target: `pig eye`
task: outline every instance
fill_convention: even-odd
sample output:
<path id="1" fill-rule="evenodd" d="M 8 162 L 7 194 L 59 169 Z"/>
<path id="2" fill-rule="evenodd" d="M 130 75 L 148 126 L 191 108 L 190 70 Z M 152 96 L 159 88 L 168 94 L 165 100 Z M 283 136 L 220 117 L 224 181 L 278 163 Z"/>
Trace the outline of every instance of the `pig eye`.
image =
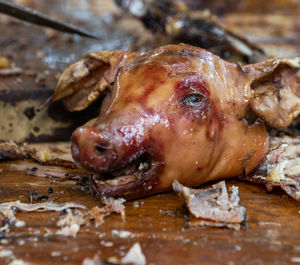
<path id="1" fill-rule="evenodd" d="M 197 106 L 203 102 L 204 96 L 202 94 L 194 93 L 195 94 L 191 94 L 181 99 L 181 104 L 185 106 Z"/>

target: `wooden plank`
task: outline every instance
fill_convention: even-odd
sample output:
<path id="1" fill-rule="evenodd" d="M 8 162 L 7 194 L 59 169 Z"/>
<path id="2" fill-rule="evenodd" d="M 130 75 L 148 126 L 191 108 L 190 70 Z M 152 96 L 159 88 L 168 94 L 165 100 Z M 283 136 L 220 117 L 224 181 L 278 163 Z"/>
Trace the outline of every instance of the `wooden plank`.
<path id="1" fill-rule="evenodd" d="M 96 255 L 105 261 L 112 257 L 121 258 L 135 242 L 139 242 L 146 257 L 148 264 L 292 264 L 299 262 L 300 254 L 300 204 L 278 190 L 273 193 L 266 192 L 263 186 L 241 182 L 237 180 L 229 180 L 226 185 L 238 185 L 240 192 L 241 202 L 246 208 L 248 229 L 238 231 L 216 228 L 206 228 L 190 229 L 185 227 L 188 215 L 182 198 L 173 193 L 162 194 L 125 203 L 126 223 L 122 222 L 120 215 L 114 214 L 105 218 L 105 223 L 96 229 L 93 224 L 86 226 L 82 226 L 76 238 L 60 236 L 55 234 L 60 228 L 55 224 L 59 220 L 60 212 L 50 212 L 16 213 L 17 219 L 25 221 L 27 226 L 20 228 L 12 228 L 0 241 L 1 249 L 10 250 L 16 258 L 36 264 L 81 264 L 86 257 L 92 258 Z M 1 173 L 0 178 L 0 202 L 18 200 L 29 203 L 29 191 L 34 191 L 48 195 L 54 202 L 74 202 L 82 204 L 90 208 L 102 205 L 99 198 L 93 195 L 86 189 L 72 181 L 59 182 L 46 178 L 27 176 L 24 172 L 24 168 L 42 167 L 29 161 L 0 162 Z M 130 237 L 126 238 L 115 237 L 114 230 L 131 232 Z M 1 264 L 8 264 L 12 259 L 8 257 L 0 259 Z M 53 193 L 47 194 L 49 187 L 53 188 Z"/>
<path id="2" fill-rule="evenodd" d="M 92 258 L 97 254 L 101 260 L 107 261 L 111 257 L 122 258 L 134 242 L 139 242 L 149 264 L 225 264 L 229 265 L 240 264 L 296 264 L 300 262 L 300 204 L 278 190 L 273 193 L 266 192 L 263 186 L 231 180 L 226 185 L 236 185 L 240 188 L 241 202 L 246 207 L 248 229 L 237 231 L 214 228 L 185 229 L 187 214 L 183 204 L 183 199 L 171 192 L 125 203 L 127 223 L 123 223 L 119 215 L 114 214 L 106 218 L 104 224 L 96 229 L 93 225 L 82 227 L 76 238 L 55 235 L 59 229 L 56 224 L 61 214 L 56 212 L 36 213 L 17 213 L 17 218 L 26 222 L 25 227 L 11 229 L 9 233 L 0 234 L 0 264 L 8 264 L 13 260 L 12 256 L 34 264 L 81 264 L 86 257 Z M 2 36 L 0 43 L 3 55 L 8 55 L 17 65 L 28 70 L 50 70 L 50 78 L 46 83 L 42 97 L 46 98 L 55 87 L 55 74 L 69 63 L 80 57 L 90 49 L 103 49 L 128 47 L 130 37 L 117 27 L 122 26 L 122 19 L 112 32 L 110 27 L 106 28 L 107 32 L 103 32 L 103 25 L 96 20 L 98 9 L 89 10 L 95 15 L 86 26 L 100 34 L 104 40 L 96 44 L 88 40 L 69 39 L 59 33 L 48 38 L 43 30 L 26 25 L 26 30 L 18 24 L 0 25 Z M 268 16 L 252 15 L 241 15 L 239 11 L 248 12 L 245 8 L 237 8 L 233 14 L 230 5 L 224 0 L 225 12 L 223 22 L 228 26 L 245 35 L 272 54 L 283 56 L 300 54 L 299 31 L 299 17 L 296 9 L 285 11 L 289 16 L 280 15 L 274 16 L 272 6 Z M 29 203 L 29 190 L 48 195 L 55 202 L 75 202 L 85 205 L 90 209 L 95 206 L 101 206 L 100 200 L 74 181 L 60 182 L 45 178 L 27 176 L 23 170 L 28 167 L 39 166 L 26 161 L 0 163 L 0 202 L 20 200 Z M 41 90 L 30 76 L 0 79 L 0 92 L 16 90 L 26 92 L 35 88 Z M 39 4 L 43 1 L 34 1 L 34 7 L 51 13 L 66 18 L 65 8 L 55 0 L 50 5 Z M 120 238 L 113 235 L 113 230 L 130 231 L 131 238 Z M 12 255 L 5 257 L 3 250 L 10 250 Z M 77 11 L 66 5 L 70 15 Z M 73 17 L 74 21 L 83 24 L 83 20 Z M 49 187 L 53 188 L 53 193 L 47 194 Z M 22 130 L 19 126 L 14 131 Z M 131 29 L 124 24 L 123 28 Z M 216 10 L 221 9 L 216 4 Z M 24 52 L 25 45 L 28 49 Z M 41 58 L 42 54 L 47 56 Z"/>

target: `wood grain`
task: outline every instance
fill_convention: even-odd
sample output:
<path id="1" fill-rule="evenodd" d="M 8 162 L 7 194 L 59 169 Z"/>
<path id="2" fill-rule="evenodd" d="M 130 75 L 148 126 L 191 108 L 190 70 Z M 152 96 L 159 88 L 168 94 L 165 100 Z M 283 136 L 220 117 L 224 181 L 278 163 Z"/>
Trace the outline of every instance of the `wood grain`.
<path id="1" fill-rule="evenodd" d="M 248 229 L 238 231 L 216 228 L 184 228 L 188 215 L 182 198 L 173 193 L 162 194 L 125 203 L 126 223 L 122 222 L 120 215 L 114 214 L 105 218 L 105 223 L 96 229 L 93 224 L 82 226 L 76 238 L 55 235 L 59 228 L 56 224 L 60 217 L 60 212 L 36 212 L 30 213 L 20 212 L 16 214 L 18 220 L 26 221 L 26 226 L 21 228 L 12 228 L 9 233 L 4 233 L 0 243 L 2 249 L 11 250 L 14 257 L 35 264 L 81 264 L 86 257 L 93 258 L 96 254 L 103 262 L 112 257 L 122 258 L 135 242 L 139 242 L 146 257 L 148 264 L 292 264 L 299 262 L 300 254 L 300 204 L 279 191 L 268 193 L 263 186 L 246 183 L 235 180 L 229 180 L 227 186 L 236 185 L 240 188 L 241 203 L 246 207 Z M 74 181 L 60 181 L 48 178 L 28 176 L 24 173 L 24 169 L 34 167 L 42 167 L 29 161 L 0 162 L 1 173 L 0 178 L 0 202 L 13 201 L 18 200 L 29 203 L 29 191 L 35 191 L 47 195 L 55 202 L 65 202 L 69 201 L 82 204 L 90 208 L 102 205 L 99 198 L 95 196 Z M 128 231 L 132 234 L 127 238 L 116 237 L 113 230 Z M 1 264 L 8 264 L 13 260 L 10 256 L 5 258 L 0 258 Z M 49 187 L 53 188 L 53 193 L 47 193 Z"/>
<path id="2" fill-rule="evenodd" d="M 56 224 L 60 216 L 60 212 L 49 212 L 17 213 L 17 218 L 26 222 L 26 226 L 21 228 L 12 228 L 9 233 L 0 233 L 0 264 L 9 264 L 14 258 L 35 264 L 81 264 L 85 258 L 97 256 L 103 261 L 107 261 L 111 257 L 121 258 L 136 241 L 140 243 L 148 264 L 224 264 L 229 265 L 244 264 L 248 265 L 265 264 L 300 264 L 300 204 L 278 190 L 268 194 L 263 186 L 247 183 L 236 180 L 229 180 L 226 185 L 238 185 L 240 192 L 241 202 L 246 209 L 248 229 L 238 231 L 216 228 L 186 229 L 185 225 L 188 215 L 184 207 L 183 199 L 172 193 L 163 194 L 125 203 L 126 223 L 122 222 L 120 215 L 113 214 L 105 219 L 105 223 L 96 229 L 93 225 L 82 227 L 76 238 L 54 235 L 59 229 Z M 97 1 L 89 1 L 97 8 L 91 8 L 93 15 L 88 20 L 79 18 L 72 8 L 58 12 L 59 8 L 66 8 L 61 1 L 33 1 L 21 1 L 32 3 L 32 7 L 85 26 L 102 37 L 102 41 L 95 43 L 89 40 L 72 38 L 60 33 L 47 35 L 45 31 L 34 26 L 6 23 L 0 25 L 2 37 L 0 41 L 3 55 L 8 56 L 17 66 L 21 66 L 24 70 L 50 71 L 45 88 L 38 88 L 49 94 L 55 88 L 55 73 L 93 48 L 97 50 L 127 48 L 130 44 L 127 40 L 133 41 L 141 30 L 141 23 L 135 22 L 133 31 L 122 19 L 114 25 L 114 33 L 108 25 L 103 33 L 103 24 L 99 24 L 96 18 L 103 10 Z M 268 54 L 281 57 L 294 56 L 300 53 L 299 22 L 299 9 L 295 8 L 290 9 L 286 2 L 273 0 L 276 5 L 272 7 L 269 1 L 250 1 L 246 0 L 232 6 L 233 1 L 209 1 L 209 7 L 224 15 L 220 19 L 230 28 L 251 40 L 266 50 Z M 18 200 L 29 203 L 29 191 L 35 191 L 48 196 L 55 202 L 64 202 L 71 201 L 85 205 L 90 209 L 95 206 L 101 206 L 100 200 L 86 189 L 72 181 L 61 182 L 55 179 L 27 176 L 23 171 L 36 165 L 29 161 L 0 162 L 0 203 Z M 27 76 L 0 79 L 0 92 L 19 90 L 29 91 L 37 86 L 33 77 Z M 130 231 L 131 238 L 121 238 L 114 236 L 113 230 Z M 85 1 L 73 1 L 69 4 L 81 8 L 77 4 Z M 11 251 L 11 255 L 4 257 L 3 249 Z M 253 5 L 259 2 L 259 8 L 254 9 Z M 53 188 L 53 193 L 48 194 L 49 187 Z M 287 1 L 298 7 L 295 1 Z M 129 38 L 128 34 L 136 35 Z M 283 10 L 277 6 L 287 8 Z M 0 119 L 1 126 L 4 119 Z"/>

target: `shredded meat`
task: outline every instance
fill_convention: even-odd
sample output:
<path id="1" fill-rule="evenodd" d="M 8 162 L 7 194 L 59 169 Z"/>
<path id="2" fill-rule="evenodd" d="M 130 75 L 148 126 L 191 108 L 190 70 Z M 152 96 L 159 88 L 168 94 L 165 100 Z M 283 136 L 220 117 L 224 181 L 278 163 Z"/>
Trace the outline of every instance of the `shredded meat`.
<path id="1" fill-rule="evenodd" d="M 173 186 L 174 191 L 182 195 L 185 199 L 186 204 L 190 212 L 196 219 L 194 219 L 189 222 L 189 226 L 204 226 L 225 227 L 239 229 L 241 225 L 245 220 L 245 208 L 241 206 L 237 187 L 232 186 L 230 196 L 229 196 L 225 185 L 225 181 L 220 182 L 207 189 L 193 189 L 185 187 L 175 180 Z"/>
<path id="2" fill-rule="evenodd" d="M 296 200 L 300 201 L 300 137 L 291 138 L 286 136 L 284 137 L 275 137 L 271 139 L 271 143 L 270 150 L 264 162 L 254 174 L 249 176 L 241 177 L 241 179 L 250 181 L 252 182 L 265 184 L 269 192 L 275 187 L 281 187 L 285 192 Z"/>
<path id="3" fill-rule="evenodd" d="M 119 199 L 107 198 L 102 198 L 102 200 L 105 205 L 104 207 L 100 208 L 97 205 L 88 211 L 83 212 L 78 210 L 72 211 L 69 207 L 67 210 L 65 215 L 63 215 L 57 223 L 57 226 L 62 228 L 56 234 L 67 236 L 71 236 L 75 237 L 79 231 L 81 226 L 85 225 L 88 223 L 93 222 L 96 228 L 104 223 L 104 218 L 113 213 L 120 213 L 122 217 L 123 222 L 125 222 L 125 208 L 123 204 L 125 200 L 120 198 Z"/>

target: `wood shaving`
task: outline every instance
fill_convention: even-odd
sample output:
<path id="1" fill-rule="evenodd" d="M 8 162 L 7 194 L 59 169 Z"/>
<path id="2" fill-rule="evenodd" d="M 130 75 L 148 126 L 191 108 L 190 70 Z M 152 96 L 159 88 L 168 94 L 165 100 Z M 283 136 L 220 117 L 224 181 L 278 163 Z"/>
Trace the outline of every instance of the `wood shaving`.
<path id="1" fill-rule="evenodd" d="M 295 137 L 293 138 L 285 136 L 286 137 L 275 137 L 271 139 L 270 150 L 266 157 L 264 162 L 253 174 L 249 176 L 241 177 L 241 179 L 256 183 L 260 183 L 266 185 L 267 191 L 272 191 L 274 187 L 280 187 L 290 196 L 296 200 L 300 202 L 300 137 Z"/>
<path id="2" fill-rule="evenodd" d="M 50 201 L 42 203 L 31 204 L 23 203 L 19 201 L 14 201 L 12 202 L 1 203 L 0 206 L 0 211 L 6 210 L 10 210 L 13 206 L 21 211 L 29 212 L 38 211 L 62 211 L 69 208 L 77 208 L 86 209 L 86 206 L 79 204 L 70 202 L 62 203 L 57 203 Z"/>
<path id="3" fill-rule="evenodd" d="M 232 229 L 239 229 L 245 220 L 245 208 L 241 206 L 237 187 L 233 186 L 231 188 L 231 193 L 229 197 L 225 184 L 225 180 L 220 182 L 207 189 L 192 189 L 184 186 L 174 180 L 173 187 L 174 191 L 180 194 L 185 198 L 185 202 L 189 211 L 193 217 L 189 222 L 189 227 L 198 226 L 221 227 L 226 227 Z"/>

